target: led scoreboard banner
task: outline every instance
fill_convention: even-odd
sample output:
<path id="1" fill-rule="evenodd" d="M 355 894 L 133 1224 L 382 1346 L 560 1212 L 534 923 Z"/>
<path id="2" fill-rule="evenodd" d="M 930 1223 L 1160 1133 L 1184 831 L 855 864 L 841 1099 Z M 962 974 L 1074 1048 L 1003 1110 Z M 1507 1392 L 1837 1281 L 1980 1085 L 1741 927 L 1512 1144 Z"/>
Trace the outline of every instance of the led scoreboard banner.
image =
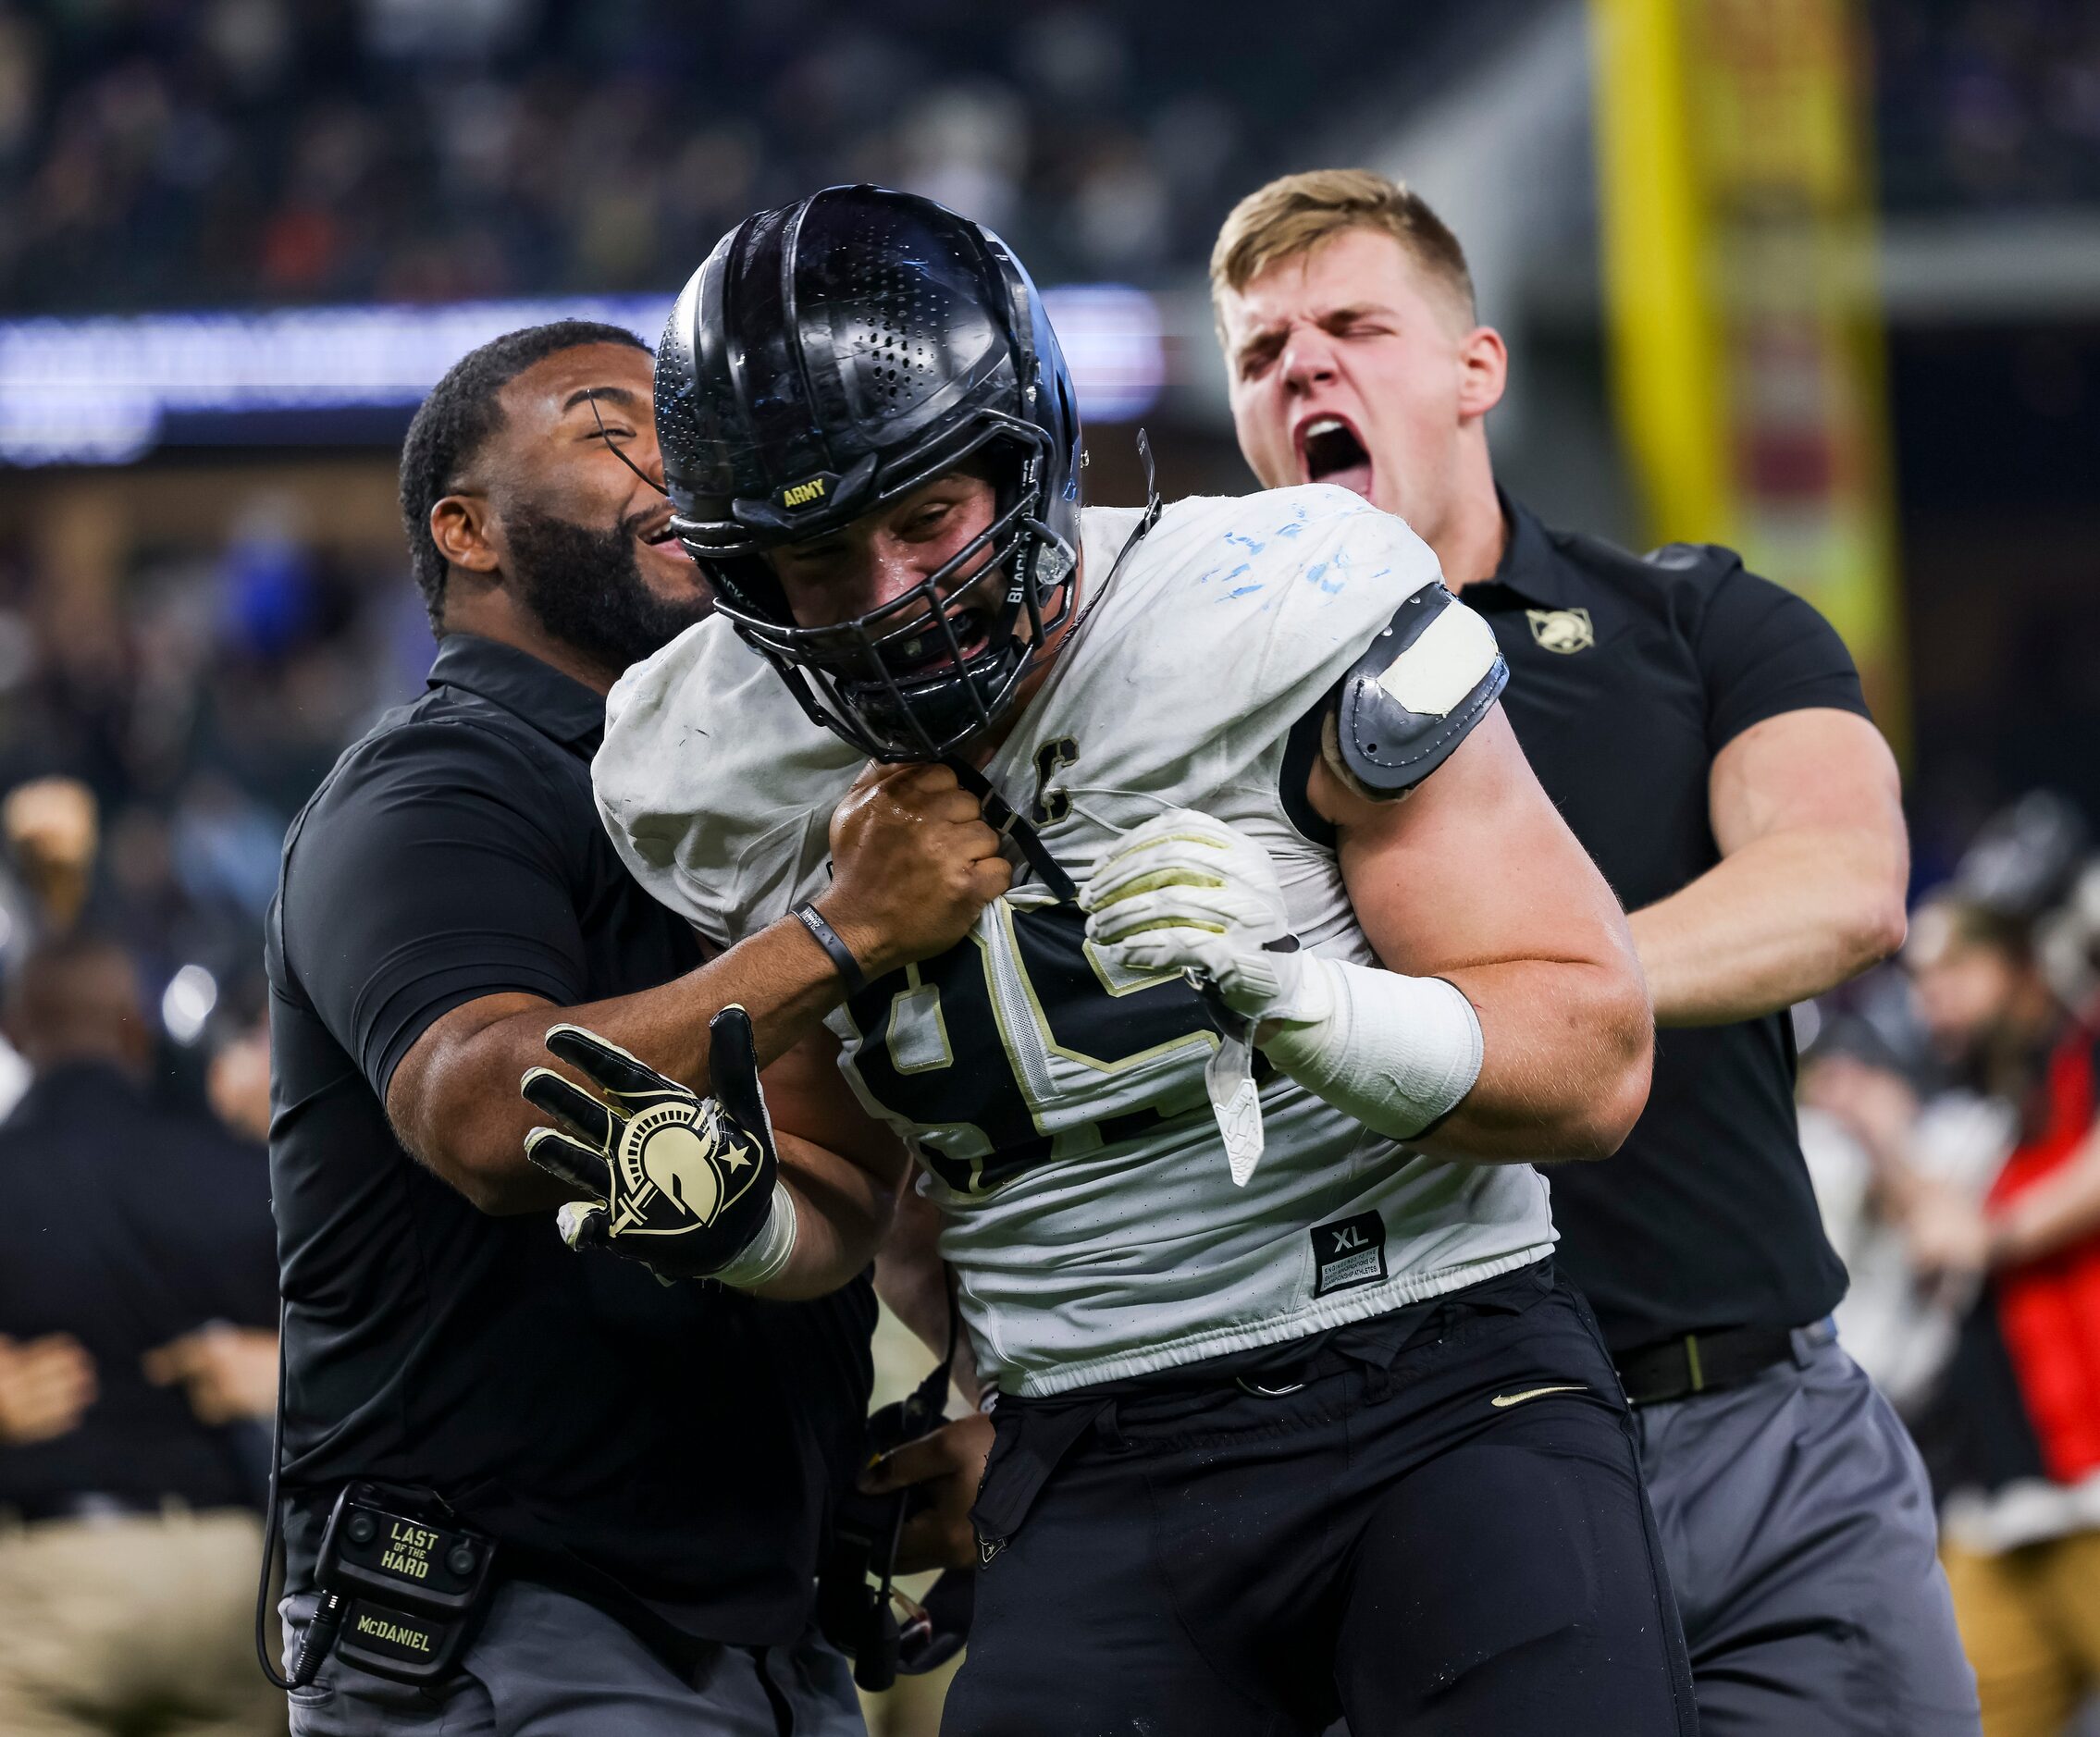
<path id="1" fill-rule="evenodd" d="M 488 302 L 442 305 L 380 305 L 0 321 L 0 464 L 124 464 L 167 444 L 356 444 L 366 439 L 398 440 L 409 414 L 451 363 L 480 344 L 519 327 L 572 317 L 628 326 L 653 345 L 670 311 L 669 295 Z M 1151 296 L 1129 286 L 1107 284 L 1053 288 L 1044 295 L 1080 394 L 1082 416 L 1102 424 L 1141 416 L 1157 400 L 1167 376 L 1161 315 Z"/>

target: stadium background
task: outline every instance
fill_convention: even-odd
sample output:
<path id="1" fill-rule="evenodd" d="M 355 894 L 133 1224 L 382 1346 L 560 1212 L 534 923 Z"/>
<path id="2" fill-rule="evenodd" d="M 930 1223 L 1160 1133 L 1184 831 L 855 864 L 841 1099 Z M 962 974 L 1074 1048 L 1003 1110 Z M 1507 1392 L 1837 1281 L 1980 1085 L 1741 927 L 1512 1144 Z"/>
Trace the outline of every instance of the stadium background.
<path id="1" fill-rule="evenodd" d="M 1512 339 L 1514 386 L 1490 428 L 1501 474 L 1549 519 L 1644 546 L 1670 536 L 1735 541 L 1839 622 L 1904 758 L 1920 890 L 1942 878 L 1984 817 L 2022 790 L 2050 786 L 2100 818 L 2100 656 L 2093 531 L 2100 433 L 2100 10 L 2069 0 L 1478 0 L 1257 8 L 1236 0 L 979 6 L 957 0 L 0 0 L 0 792 L 50 772 L 83 780 L 102 819 L 93 908 L 144 961 L 168 1026 L 170 1069 L 188 1078 L 259 1006 L 258 932 L 285 823 L 343 743 L 419 684 L 431 648 L 394 509 L 394 457 L 414 401 L 448 363 L 483 337 L 585 302 L 654 337 L 669 299 L 723 228 L 748 210 L 838 179 L 871 179 L 937 196 L 1005 232 L 1047 289 L 1081 386 L 1096 501 L 1136 499 L 1135 427 L 1148 428 L 1167 494 L 1244 491 L 1210 326 L 1203 262 L 1234 199 L 1285 169 L 1362 163 L 1414 181 L 1468 243 L 1487 317 Z M 0 926 L 27 921 L 19 863 Z"/>

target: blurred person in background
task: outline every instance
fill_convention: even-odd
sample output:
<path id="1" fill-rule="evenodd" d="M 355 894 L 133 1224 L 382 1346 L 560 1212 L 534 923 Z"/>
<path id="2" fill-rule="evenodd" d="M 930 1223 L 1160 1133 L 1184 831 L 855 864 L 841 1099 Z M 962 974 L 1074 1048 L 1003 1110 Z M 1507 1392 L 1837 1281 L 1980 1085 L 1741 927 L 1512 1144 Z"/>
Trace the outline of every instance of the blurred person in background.
<path id="1" fill-rule="evenodd" d="M 87 902 L 99 844 L 99 826 L 94 798 L 86 786 L 73 778 L 54 776 L 31 780 L 14 787 L 0 805 L 0 824 L 16 872 L 31 898 L 40 928 L 46 932 L 64 934 L 76 925 Z"/>
<path id="2" fill-rule="evenodd" d="M 48 1440 L 71 1431 L 95 1396 L 94 1364 L 78 1339 L 70 1332 L 56 1331 L 21 1343 L 0 1334 L 0 1449 Z"/>
<path id="3" fill-rule="evenodd" d="M 1661 1030 L 1649 1105 L 1610 1165 L 1561 1164 L 1550 1172 L 1560 1263 L 1593 1303 L 1637 1422 L 1643 1465 L 1686 1628 L 1703 1728 L 1727 1733 L 1973 1733 L 1977 1708 L 1941 1571 L 1926 1474 L 1901 1423 L 1836 1342 L 1831 1318 L 1846 1273 L 1826 1241 L 1797 1135 L 1790 1008 L 1892 954 L 1903 939 L 1908 847 L 1895 759 L 1871 720 L 1847 648 L 1811 607 L 1714 546 L 1673 545 L 1646 558 L 1548 527 L 1497 487 L 1485 426 L 1508 377 L 1504 340 L 1478 320 L 1462 243 L 1416 194 L 1376 173 L 1341 169 L 1283 177 L 1241 201 L 1212 253 L 1212 286 L 1240 448 L 1265 487 L 1334 483 L 1403 518 L 1437 554 L 1446 583 L 1489 621 L 1512 672 L 1502 703 L 1539 781 L 1625 905 Z"/>
<path id="4" fill-rule="evenodd" d="M 205 1091 L 213 1111 L 229 1128 L 259 1143 L 267 1141 L 269 1126 L 269 1080 L 270 1054 L 266 1012 L 241 1024 L 214 1049 L 205 1073 Z"/>
<path id="5" fill-rule="evenodd" d="M 1984 844 L 2014 877 L 1979 871 L 1974 851 L 1949 889 L 1919 907 L 1906 955 L 1921 1017 L 1943 1058 L 1964 1086 L 2009 1106 L 2016 1122 L 2009 1153 L 1983 1178 L 1949 1181 L 1890 1140 L 1896 1215 L 1920 1281 L 1971 1299 L 1940 1388 L 1918 1422 L 1941 1484 L 1944 1554 L 1965 1640 L 1978 1675 L 1987 1737 L 2048 1737 L 2065 1730 L 2100 1683 L 2100 1008 L 2090 997 L 2100 931 L 2088 914 L 2053 921 L 2083 839 L 2067 830 L 2063 807 L 2030 798 Z M 2051 956 L 2074 967 L 2052 972 Z"/>
<path id="6" fill-rule="evenodd" d="M 145 1084 L 154 1045 L 131 962 L 111 943 L 78 935 L 42 942 L 10 973 L 3 1015 L 8 1037 L 32 1067 L 32 1086 L 0 1129 L 0 1730 L 15 1737 L 109 1732 L 255 1733 L 284 1730 L 281 1705 L 253 1669 L 252 1628 L 266 1418 L 274 1405 L 277 1342 L 274 1234 L 262 1153 L 204 1118 L 158 1107 Z"/>
<path id="7" fill-rule="evenodd" d="M 99 820 L 93 795 L 83 784 L 68 777 L 46 776 L 17 783 L 0 803 L 0 838 L 6 848 L 0 857 L 0 961 L 19 957 L 43 935 L 68 932 L 79 919 L 89 897 L 99 843 Z M 0 1031 L 0 1116 L 10 1111 L 31 1081 L 29 1065 Z"/>
<path id="8" fill-rule="evenodd" d="M 1946 1077 L 1929 1053 L 1904 974 L 1891 967 L 1882 983 L 1895 994 L 1871 998 L 1866 1008 L 1831 1015 L 1802 1056 L 1799 1083 L 1801 1142 L 1831 1241 L 1847 1265 L 1850 1285 L 1834 1315 L 1848 1351 L 1912 1425 L 1937 1389 L 1976 1287 L 1969 1276 L 1921 1271 L 1912 1258 L 1911 1229 L 1939 1193 L 1951 1189 L 1967 1201 L 1980 1200 L 2011 1146 L 2016 1115 L 2002 1100 Z M 1933 913 L 1921 914 L 1929 938 Z"/>

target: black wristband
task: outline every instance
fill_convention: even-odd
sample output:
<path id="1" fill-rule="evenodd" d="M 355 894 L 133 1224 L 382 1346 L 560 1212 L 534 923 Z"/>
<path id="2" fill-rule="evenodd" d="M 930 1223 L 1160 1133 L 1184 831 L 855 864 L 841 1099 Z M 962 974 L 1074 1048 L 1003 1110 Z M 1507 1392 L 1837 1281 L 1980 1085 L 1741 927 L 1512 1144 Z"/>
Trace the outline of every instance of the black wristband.
<path id="1" fill-rule="evenodd" d="M 851 951 L 809 899 L 793 905 L 789 914 L 798 919 L 829 957 L 845 984 L 846 996 L 850 998 L 867 985 L 865 974 Z"/>

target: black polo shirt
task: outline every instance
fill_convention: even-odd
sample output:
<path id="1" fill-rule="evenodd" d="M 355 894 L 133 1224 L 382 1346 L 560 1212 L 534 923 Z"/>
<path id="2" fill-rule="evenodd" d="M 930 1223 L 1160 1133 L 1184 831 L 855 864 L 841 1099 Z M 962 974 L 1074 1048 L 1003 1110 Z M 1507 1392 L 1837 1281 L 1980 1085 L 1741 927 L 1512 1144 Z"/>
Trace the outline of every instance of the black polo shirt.
<path id="1" fill-rule="evenodd" d="M 95 1363 L 96 1395 L 76 1428 L 47 1441 L 0 1448 L 0 1507 L 31 1518 L 61 1512 L 84 1497 L 148 1509 L 173 1497 L 198 1509 L 260 1504 L 262 1495 L 240 1429 L 201 1423 L 180 1388 L 152 1386 L 141 1366 L 144 1353 L 212 1322 L 274 1329 L 277 1318 L 276 1271 L 265 1154 L 205 1116 L 162 1103 L 116 1066 L 77 1060 L 41 1073 L 0 1129 L 0 1334 L 20 1340 L 64 1331 L 80 1341 Z"/>
<path id="2" fill-rule="evenodd" d="M 865 1279 L 815 1303 L 771 1304 L 703 1284 L 665 1285 L 638 1264 L 564 1249 L 550 1213 L 487 1216 L 402 1150 L 382 1109 L 393 1069 L 420 1035 L 447 1011 L 484 995 L 524 991 L 566 1006 L 653 988 L 696 967 L 701 955 L 690 930 L 626 876 L 595 812 L 588 769 L 604 724 L 601 697 L 521 651 L 470 635 L 444 639 L 425 696 L 387 715 L 343 756 L 290 829 L 267 939 L 274 1056 L 271 1160 L 288 1324 L 288 1533 L 295 1589 L 310 1573 L 317 1515 L 352 1477 L 425 1486 L 509 1544 L 513 1566 L 592 1598 L 639 1629 L 740 1644 L 780 1643 L 802 1632 L 828 1503 L 853 1472 L 871 1383 L 871 1292 Z"/>
<path id="3" fill-rule="evenodd" d="M 1502 705 L 1542 784 L 1629 911 L 1673 894 L 1721 859 L 1709 820 L 1709 774 L 1715 754 L 1749 726 L 1789 710 L 1829 707 L 1867 716 L 1856 669 L 1834 629 L 1801 597 L 1746 571 L 1735 552 L 1711 546 L 1672 545 L 1643 559 L 1595 539 L 1554 531 L 1504 498 L 1509 540 L 1493 581 L 1465 586 L 1464 599 L 1489 620 L 1512 672 Z M 1745 1325 L 1792 1327 L 1828 1314 L 1844 1292 L 1846 1275 L 1824 1233 L 1797 1136 L 1791 1023 L 1785 1013 L 1731 1025 L 1659 1030 L 1649 1105 L 1620 1152 L 1606 1163 L 1549 1169 L 1561 1261 L 1587 1294 L 1615 1353 L 1683 1333 Z"/>

